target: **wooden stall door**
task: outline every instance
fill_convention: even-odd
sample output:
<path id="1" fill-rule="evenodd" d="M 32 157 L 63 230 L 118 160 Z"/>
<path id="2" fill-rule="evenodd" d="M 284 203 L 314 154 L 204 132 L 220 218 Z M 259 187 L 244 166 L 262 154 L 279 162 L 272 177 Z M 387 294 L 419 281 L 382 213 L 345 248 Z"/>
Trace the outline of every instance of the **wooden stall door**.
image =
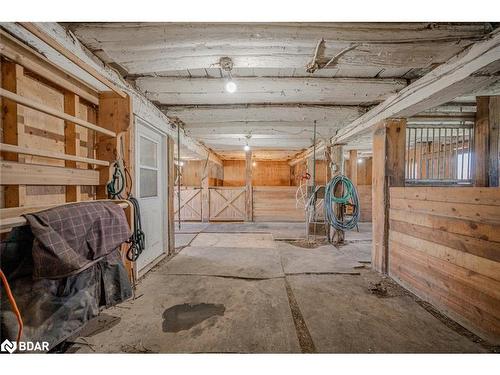
<path id="1" fill-rule="evenodd" d="M 219 221 L 243 221 L 245 218 L 245 187 L 211 187 L 209 190 L 209 200 L 210 220 Z"/>
<path id="2" fill-rule="evenodd" d="M 182 221 L 202 221 L 202 199 L 201 188 L 197 187 L 183 187 L 180 193 L 180 217 Z M 178 192 L 175 191 L 176 196 L 174 200 L 174 215 L 178 220 L 179 210 L 177 196 Z"/>

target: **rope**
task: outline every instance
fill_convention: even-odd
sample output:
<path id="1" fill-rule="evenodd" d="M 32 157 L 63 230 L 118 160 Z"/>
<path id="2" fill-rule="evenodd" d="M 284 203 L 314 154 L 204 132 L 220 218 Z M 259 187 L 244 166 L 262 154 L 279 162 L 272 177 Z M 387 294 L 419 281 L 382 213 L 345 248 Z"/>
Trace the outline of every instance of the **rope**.
<path id="1" fill-rule="evenodd" d="M 128 199 L 134 207 L 134 230 L 129 240 L 127 241 L 130 245 L 126 255 L 129 261 L 135 262 L 141 254 L 145 248 L 145 235 L 142 229 L 141 217 L 139 204 L 138 200 L 131 195 L 129 195 Z"/>
<path id="2" fill-rule="evenodd" d="M 360 215 L 360 210 L 359 199 L 357 191 L 352 182 L 349 178 L 343 175 L 337 175 L 331 179 L 325 188 L 325 196 L 324 200 L 325 216 L 326 221 L 334 228 L 340 230 L 352 230 L 357 226 Z M 345 205 L 353 206 L 353 213 L 348 219 L 342 219 L 337 216 L 336 212 L 343 212 Z M 342 184 L 342 196 L 340 197 L 335 196 L 335 192 L 339 184 Z M 336 210 L 337 205 L 340 205 L 340 209 Z"/>
<path id="3" fill-rule="evenodd" d="M 7 279 L 4 273 L 0 269 L 0 278 L 2 281 L 4 285 L 9 301 L 10 304 L 13 311 L 16 316 L 18 323 L 18 327 L 17 343 L 19 343 L 22 335 L 23 329 L 23 323 L 21 314 L 19 310 Z"/>
<path id="4" fill-rule="evenodd" d="M 127 259 L 134 263 L 145 249 L 145 234 L 142 229 L 140 208 L 138 200 L 131 194 L 133 182 L 130 173 L 124 163 L 118 159 L 113 164 L 114 170 L 111 181 L 107 185 L 107 191 L 110 199 L 124 199 L 121 193 L 126 192 L 126 199 L 132 204 L 133 208 L 134 231 L 128 241 L 127 241 L 130 245 L 126 255 Z M 129 188 L 127 192 L 127 187 Z"/>

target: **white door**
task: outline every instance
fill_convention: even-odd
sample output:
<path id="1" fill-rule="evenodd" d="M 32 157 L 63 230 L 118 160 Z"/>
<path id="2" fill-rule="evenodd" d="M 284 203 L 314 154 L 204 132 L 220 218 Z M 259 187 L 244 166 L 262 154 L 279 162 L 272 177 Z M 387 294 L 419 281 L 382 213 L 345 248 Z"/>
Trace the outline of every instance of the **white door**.
<path id="1" fill-rule="evenodd" d="M 139 257 L 137 261 L 137 270 L 139 272 L 167 251 L 167 237 L 168 233 L 166 223 L 166 172 L 164 156 L 166 144 L 164 136 L 146 125 L 142 121 L 138 120 L 136 124 L 137 128 L 136 137 L 136 195 L 140 205 L 142 224 L 142 228 L 145 234 L 145 248 L 143 252 Z"/>

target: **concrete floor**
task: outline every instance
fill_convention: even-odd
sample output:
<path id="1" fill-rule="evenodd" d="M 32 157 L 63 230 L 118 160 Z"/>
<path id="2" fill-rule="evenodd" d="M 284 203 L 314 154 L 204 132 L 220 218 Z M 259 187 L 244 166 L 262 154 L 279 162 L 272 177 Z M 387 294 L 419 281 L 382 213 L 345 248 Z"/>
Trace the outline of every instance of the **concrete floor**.
<path id="1" fill-rule="evenodd" d="M 298 239 L 302 224 L 279 223 L 245 224 L 202 224 L 183 225 L 177 245 L 181 251 L 172 258 L 159 264 L 138 283 L 135 299 L 106 310 L 72 341 L 78 343 L 71 346 L 68 351 L 109 353 L 122 352 L 197 353 L 201 352 L 280 353 L 318 352 L 335 353 L 404 353 L 485 352 L 483 348 L 462 333 L 454 330 L 426 310 L 410 295 L 387 279 L 369 269 L 370 251 L 370 225 L 363 224 L 359 231 L 347 234 L 347 245 L 338 248 L 328 245 L 311 248 L 298 247 L 291 242 L 276 239 Z"/>

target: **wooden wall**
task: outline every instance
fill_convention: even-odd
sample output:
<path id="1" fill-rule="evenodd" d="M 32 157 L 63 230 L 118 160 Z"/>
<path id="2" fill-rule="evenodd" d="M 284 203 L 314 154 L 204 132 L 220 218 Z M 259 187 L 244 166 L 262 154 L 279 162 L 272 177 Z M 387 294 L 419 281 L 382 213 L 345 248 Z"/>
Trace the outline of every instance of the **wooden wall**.
<path id="1" fill-rule="evenodd" d="M 201 178 L 202 170 L 205 164 L 205 160 L 191 160 L 187 161 L 184 161 L 184 165 L 182 168 L 182 186 L 188 186 L 201 187 Z M 222 186 L 223 182 L 223 167 L 209 160 L 207 167 L 208 168 L 209 186 Z"/>
<path id="2" fill-rule="evenodd" d="M 300 182 L 300 177 L 306 172 L 307 168 L 307 163 L 305 160 L 296 164 L 292 167 L 291 178 L 291 185 L 295 186 L 299 186 Z M 327 164 L 325 160 L 316 160 L 316 185 L 324 185 L 328 182 L 326 180 L 327 172 Z M 312 171 L 308 171 L 310 172 L 312 179 Z"/>
<path id="3" fill-rule="evenodd" d="M 63 120 L 17 104 L 17 142 L 18 146 L 39 150 L 48 150 L 52 152 L 65 153 L 65 124 Z M 65 112 L 65 96 L 64 91 L 48 84 L 42 79 L 21 68 L 18 72 L 17 81 L 17 93 L 22 96 L 31 99 L 60 111 Z M 52 185 L 19 185 L 19 206 L 35 206 L 66 203 L 66 188 L 68 187 Z M 95 132 L 76 125 L 76 155 L 91 158 L 96 158 L 94 147 L 95 139 Z M 65 161 L 51 158 L 19 154 L 18 159 L 20 163 L 65 167 Z M 80 98 L 77 111 L 75 116 L 81 119 L 95 124 L 97 116 L 97 107 Z M 96 189 L 92 186 L 76 186 L 79 200 L 95 199 Z M 85 169 L 89 168 L 87 164 L 76 162 L 76 168 Z M 1 198 L 0 206 L 5 208 L 5 200 Z M 3 142 L 3 120 L 1 126 Z M 4 61 L 5 67 L 8 62 Z M 6 187 L 2 187 L 3 192 Z"/>
<path id="4" fill-rule="evenodd" d="M 291 174 L 289 163 L 285 161 L 255 161 L 256 165 L 252 167 L 252 182 L 253 186 L 290 186 Z M 245 186 L 245 160 L 224 160 L 224 179 L 223 186 Z"/>
<path id="5" fill-rule="evenodd" d="M 264 221 L 285 221 L 298 222 L 305 221 L 305 216 L 304 209 L 300 207 L 296 209 L 296 201 L 295 197 L 296 191 L 296 187 L 267 187 L 253 187 L 253 217 L 255 222 Z"/>
<path id="6" fill-rule="evenodd" d="M 500 341 L 500 188 L 448 187 L 392 187 L 390 191 L 389 274 L 403 286 L 433 305 L 468 329 L 498 345 Z"/>

